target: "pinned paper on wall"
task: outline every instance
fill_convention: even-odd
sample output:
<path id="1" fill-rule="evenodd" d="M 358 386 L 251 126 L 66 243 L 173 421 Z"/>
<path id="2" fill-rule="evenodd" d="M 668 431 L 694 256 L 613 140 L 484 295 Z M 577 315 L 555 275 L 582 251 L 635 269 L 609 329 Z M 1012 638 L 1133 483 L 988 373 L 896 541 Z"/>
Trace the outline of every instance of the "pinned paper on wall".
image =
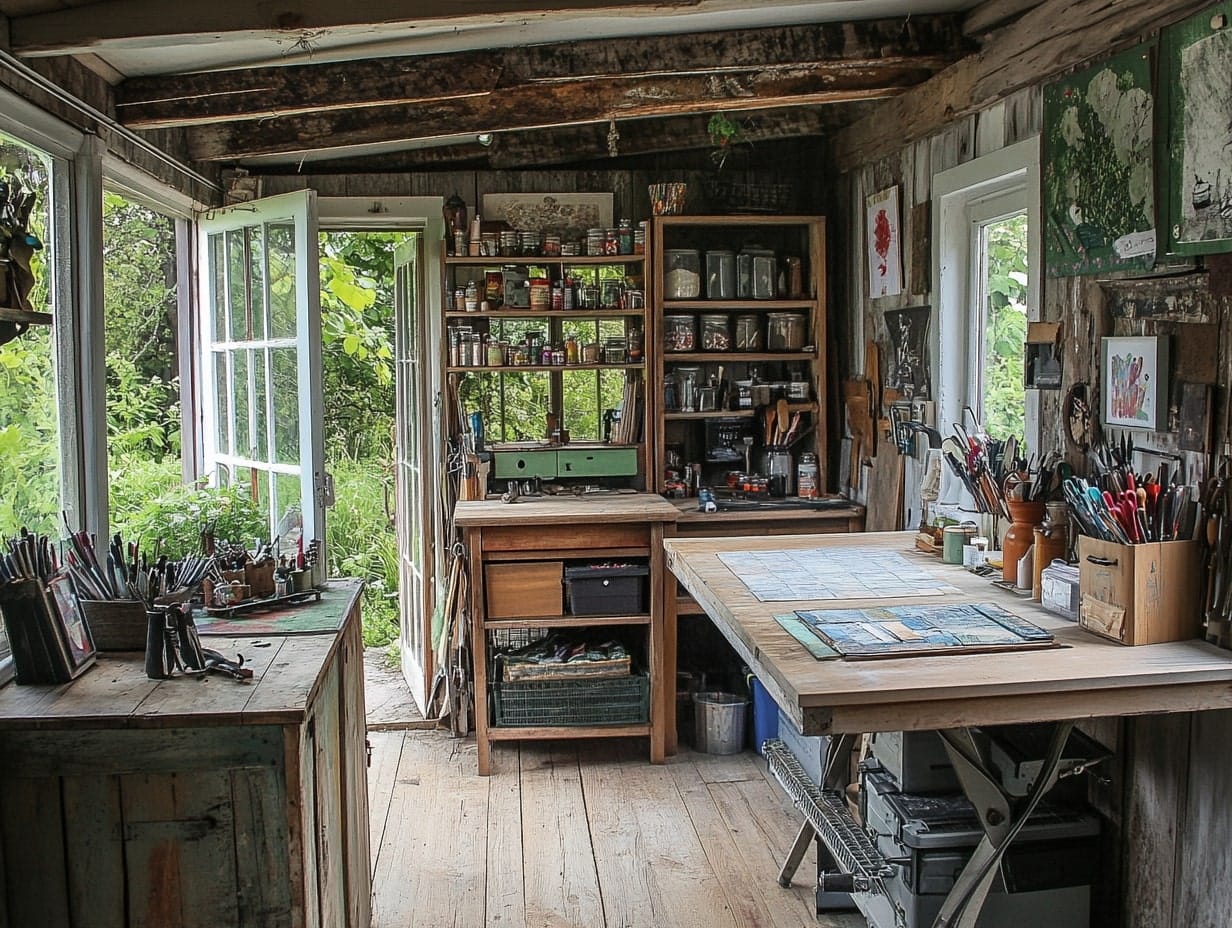
<path id="1" fill-rule="evenodd" d="M 894 186 L 867 197 L 866 202 L 867 230 L 867 250 L 869 266 L 869 298 L 899 295 L 902 291 L 900 220 L 898 187 Z"/>

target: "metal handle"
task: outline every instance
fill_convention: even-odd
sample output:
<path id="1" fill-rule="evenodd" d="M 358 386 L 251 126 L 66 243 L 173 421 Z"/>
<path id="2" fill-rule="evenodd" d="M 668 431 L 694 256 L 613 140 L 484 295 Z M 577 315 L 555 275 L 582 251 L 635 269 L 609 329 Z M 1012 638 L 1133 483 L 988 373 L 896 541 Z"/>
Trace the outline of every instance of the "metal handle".
<path id="1" fill-rule="evenodd" d="M 1091 563 L 1100 566 L 1112 567 L 1118 564 L 1118 559 L 1110 559 L 1093 555 L 1087 555 L 1086 560 Z"/>

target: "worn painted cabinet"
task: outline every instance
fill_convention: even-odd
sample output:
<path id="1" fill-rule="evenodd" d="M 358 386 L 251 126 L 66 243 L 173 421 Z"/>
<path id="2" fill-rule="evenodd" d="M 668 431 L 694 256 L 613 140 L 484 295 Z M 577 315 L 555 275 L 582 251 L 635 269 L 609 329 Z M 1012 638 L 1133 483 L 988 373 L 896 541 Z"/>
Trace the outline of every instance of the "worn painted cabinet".
<path id="1" fill-rule="evenodd" d="M 359 583 L 334 582 L 320 604 L 309 607 L 341 618 L 339 632 L 267 639 L 207 639 L 207 645 L 227 654 L 242 653 L 255 672 L 254 683 L 241 684 L 219 677 L 149 681 L 139 654 L 108 656 L 73 684 L 55 687 L 5 687 L 0 699 L 0 928 L 109 928 L 255 926 L 262 928 L 366 928 L 370 920 L 370 875 Z"/>

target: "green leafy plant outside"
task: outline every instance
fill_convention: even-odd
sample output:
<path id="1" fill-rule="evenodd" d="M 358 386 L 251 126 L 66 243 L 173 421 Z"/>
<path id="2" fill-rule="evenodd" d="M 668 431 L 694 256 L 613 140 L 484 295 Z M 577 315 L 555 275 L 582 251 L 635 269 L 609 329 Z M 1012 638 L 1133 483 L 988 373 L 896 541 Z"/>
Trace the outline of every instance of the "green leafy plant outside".
<path id="1" fill-rule="evenodd" d="M 1003 440 L 1013 436 L 1022 438 L 1025 430 L 1024 348 L 1027 326 L 1027 217 L 1023 214 L 987 226 L 987 297 L 984 358 L 983 424 L 990 437 Z"/>

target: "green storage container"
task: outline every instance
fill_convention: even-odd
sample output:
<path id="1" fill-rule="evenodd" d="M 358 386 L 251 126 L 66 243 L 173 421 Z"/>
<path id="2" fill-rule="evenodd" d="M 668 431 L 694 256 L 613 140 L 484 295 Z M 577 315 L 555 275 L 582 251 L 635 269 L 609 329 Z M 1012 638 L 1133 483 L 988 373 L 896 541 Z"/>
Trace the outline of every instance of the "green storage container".
<path id="1" fill-rule="evenodd" d="M 575 449 L 557 451 L 557 475 L 562 478 L 573 477 L 635 476 L 638 471 L 637 448 L 596 448 L 587 450 Z"/>
<path id="2" fill-rule="evenodd" d="M 557 475 L 557 451 L 497 451 L 493 453 L 494 475 L 496 479 L 523 479 L 537 477 L 554 479 Z"/>

